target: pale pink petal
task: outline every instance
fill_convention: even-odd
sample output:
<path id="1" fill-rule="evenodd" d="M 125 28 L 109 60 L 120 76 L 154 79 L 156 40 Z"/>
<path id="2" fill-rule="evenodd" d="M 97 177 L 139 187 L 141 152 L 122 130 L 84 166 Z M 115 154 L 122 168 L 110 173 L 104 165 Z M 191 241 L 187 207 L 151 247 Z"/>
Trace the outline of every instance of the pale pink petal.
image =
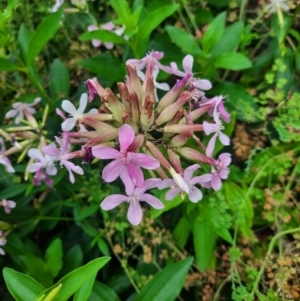
<path id="1" fill-rule="evenodd" d="M 120 159 L 116 159 L 108 164 L 103 170 L 102 174 L 102 178 L 107 182 L 111 182 L 115 180 L 119 175 L 121 171 L 124 166 L 124 164 Z"/>
<path id="2" fill-rule="evenodd" d="M 127 215 L 129 222 L 133 225 L 137 225 L 141 222 L 143 213 L 142 214 L 142 210 L 139 201 L 131 201 L 129 207 Z"/>
<path id="3" fill-rule="evenodd" d="M 226 110 L 224 106 L 224 102 L 222 101 L 221 101 L 218 106 L 218 110 L 222 119 L 226 122 L 229 123 L 231 119 L 231 116 L 230 115 Z"/>
<path id="4" fill-rule="evenodd" d="M 192 178 L 193 174 L 196 170 L 200 168 L 200 165 L 199 164 L 195 164 L 185 169 L 183 176 L 183 177 L 186 182 L 190 182 L 190 181 Z"/>
<path id="5" fill-rule="evenodd" d="M 217 133 L 213 135 L 208 144 L 206 151 L 206 156 L 211 157 L 212 157 L 216 141 L 217 135 Z"/>
<path id="6" fill-rule="evenodd" d="M 7 203 L 8 207 L 12 209 L 16 207 L 16 202 L 9 200 L 7 200 Z"/>
<path id="7" fill-rule="evenodd" d="M 224 167 L 228 166 L 231 162 L 232 161 L 231 154 L 229 153 L 221 153 L 223 154 L 219 155 L 219 159 L 222 163 Z"/>
<path id="8" fill-rule="evenodd" d="M 132 180 L 134 185 L 139 186 L 137 187 L 142 187 L 144 184 L 144 176 L 142 171 L 140 167 L 134 164 L 130 163 L 126 165 L 126 166 L 129 176 Z"/>
<path id="9" fill-rule="evenodd" d="M 110 22 L 108 22 L 100 26 L 102 28 L 109 31 L 113 30 L 115 26 L 114 23 Z"/>
<path id="10" fill-rule="evenodd" d="M 18 113 L 18 110 L 11 110 L 7 112 L 5 116 L 5 118 L 11 118 L 15 117 Z"/>
<path id="11" fill-rule="evenodd" d="M 57 168 L 53 165 L 49 165 L 48 167 L 47 165 L 46 172 L 48 175 L 56 175 L 57 173 Z"/>
<path id="12" fill-rule="evenodd" d="M 211 187 L 216 191 L 220 189 L 222 185 L 222 182 L 219 176 L 215 175 L 214 175 L 211 181 Z"/>
<path id="13" fill-rule="evenodd" d="M 96 48 L 100 46 L 101 46 L 102 42 L 101 41 L 96 39 L 92 39 L 92 45 Z"/>
<path id="14" fill-rule="evenodd" d="M 27 105 L 31 107 L 36 105 L 42 100 L 40 99 L 42 98 L 38 97 L 34 99 L 33 103 Z"/>
<path id="15" fill-rule="evenodd" d="M 227 146 L 230 145 L 230 138 L 228 136 L 221 132 L 219 132 L 219 139 L 223 145 Z"/>
<path id="16" fill-rule="evenodd" d="M 191 179 L 189 183 L 190 183 L 190 185 L 200 184 L 204 187 L 203 185 L 206 183 L 211 181 L 213 176 L 211 175 L 213 174 L 207 174 L 199 176 L 192 178 L 194 179 Z"/>
<path id="17" fill-rule="evenodd" d="M 164 204 L 157 198 L 149 194 L 144 194 L 140 196 L 140 201 L 142 201 L 146 202 L 154 208 L 156 209 L 160 209 L 164 208 Z"/>
<path id="18" fill-rule="evenodd" d="M 30 173 L 34 173 L 43 168 L 44 166 L 44 164 L 40 162 L 38 163 L 33 163 L 29 165 L 28 170 Z"/>
<path id="19" fill-rule="evenodd" d="M 52 143 L 42 148 L 43 152 L 48 155 L 51 156 L 58 156 L 60 155 L 60 151 L 59 150 L 53 141 Z"/>
<path id="20" fill-rule="evenodd" d="M 169 179 L 171 178 L 167 179 L 166 179 L 162 181 L 158 187 L 158 189 L 160 189 L 161 190 L 166 188 L 172 186 L 176 185 L 176 181 L 175 183 L 174 179 Z"/>
<path id="21" fill-rule="evenodd" d="M 166 193 L 165 198 L 167 201 L 174 199 L 181 191 L 182 190 L 178 187 L 175 188 L 172 188 Z"/>
<path id="22" fill-rule="evenodd" d="M 202 90 L 210 90 L 212 87 L 212 85 L 210 81 L 209 80 L 201 79 L 199 80 L 197 80 L 193 81 L 193 85 L 199 89 Z"/>
<path id="23" fill-rule="evenodd" d="M 222 169 L 218 171 L 218 174 L 221 179 L 227 179 L 230 172 L 230 170 L 228 169 Z"/>
<path id="24" fill-rule="evenodd" d="M 190 189 L 190 193 L 188 194 L 189 198 L 193 203 L 197 203 L 199 201 L 203 198 L 203 194 L 202 193 L 199 189 L 194 186 L 191 186 Z"/>
<path id="25" fill-rule="evenodd" d="M 15 124 L 19 124 L 22 119 L 24 119 L 24 115 L 22 111 L 19 111 L 17 117 L 16 115 Z"/>
<path id="26" fill-rule="evenodd" d="M 62 130 L 65 131 L 71 131 L 75 125 L 76 123 L 76 119 L 74 118 L 69 118 L 65 120 L 61 125 Z"/>
<path id="27" fill-rule="evenodd" d="M 0 249 L 0 255 L 5 255 L 5 253 L 3 249 L 1 247 Z"/>
<path id="28" fill-rule="evenodd" d="M 210 135 L 210 134 L 215 132 L 218 131 L 218 126 L 215 124 L 209 123 L 205 121 L 203 123 L 203 131 L 204 131 L 206 135 Z"/>
<path id="29" fill-rule="evenodd" d="M 148 179 L 144 181 L 144 185 L 141 187 L 136 187 L 134 193 L 134 195 L 138 195 L 137 196 L 142 194 L 147 190 L 154 188 L 158 188 L 162 180 L 158 178 L 151 178 L 153 179 Z"/>
<path id="30" fill-rule="evenodd" d="M 135 187 L 133 182 L 128 173 L 127 168 L 123 168 L 121 172 L 120 173 L 120 177 L 123 182 L 125 186 L 125 190 L 127 195 L 129 196 L 133 194 L 134 193 L 134 189 Z"/>
<path id="31" fill-rule="evenodd" d="M 29 149 L 28 154 L 29 157 L 34 159 L 38 160 L 43 163 L 46 163 L 45 157 L 44 156 L 39 149 L 34 148 L 30 148 L 32 149 Z"/>
<path id="32" fill-rule="evenodd" d="M 92 148 L 92 153 L 94 157 L 102 159 L 114 159 L 121 158 L 122 156 L 122 155 L 119 151 L 109 147 L 101 146 L 96 146 Z"/>
<path id="33" fill-rule="evenodd" d="M 65 121 L 66 117 L 65 115 L 60 109 L 56 108 L 56 114 L 63 118 Z"/>
<path id="34" fill-rule="evenodd" d="M 164 91 L 168 91 L 170 90 L 170 86 L 166 83 L 159 83 L 155 82 L 155 86 L 156 88 Z"/>
<path id="35" fill-rule="evenodd" d="M 129 125 L 127 124 L 125 124 L 120 127 L 118 134 L 120 145 L 120 151 L 121 153 L 125 153 L 132 142 L 133 142 L 135 135 L 133 128 Z"/>
<path id="36" fill-rule="evenodd" d="M 186 55 L 184 58 L 182 63 L 183 67 L 184 70 L 186 74 L 191 73 L 192 73 L 193 63 L 194 63 L 194 59 L 192 55 Z"/>
<path id="37" fill-rule="evenodd" d="M 159 161 L 151 156 L 146 154 L 129 152 L 131 160 L 129 161 L 131 162 L 146 169 L 155 169 L 159 167 L 160 165 Z"/>
<path id="38" fill-rule="evenodd" d="M 83 93 L 80 98 L 79 105 L 79 107 L 76 114 L 78 115 L 82 115 L 84 112 L 84 111 L 86 108 L 88 101 L 88 95 L 85 93 Z"/>
<path id="39" fill-rule="evenodd" d="M 106 197 L 103 201 L 100 206 L 103 210 L 109 210 L 113 209 L 123 202 L 126 202 L 128 199 L 129 198 L 123 195 L 119 195 L 119 194 L 117 195 L 113 195 Z"/>
<path id="40" fill-rule="evenodd" d="M 87 27 L 88 31 L 93 31 L 98 30 L 98 26 L 96 25 L 90 25 Z"/>
<path id="41" fill-rule="evenodd" d="M 77 111 L 74 105 L 68 100 L 65 100 L 62 102 L 62 106 L 63 110 L 70 114 L 70 115 L 75 116 L 77 113 Z"/>
<path id="42" fill-rule="evenodd" d="M 104 45 L 106 48 L 110 50 L 113 49 L 114 45 L 113 43 L 105 42 Z"/>
<path id="43" fill-rule="evenodd" d="M 175 75 L 182 77 L 186 76 L 185 75 L 185 73 L 181 71 L 178 70 L 178 67 L 176 63 L 175 62 L 171 62 L 170 66 L 171 72 L 172 73 Z"/>
<path id="44" fill-rule="evenodd" d="M 77 166 L 73 163 L 69 161 L 65 160 L 61 160 L 61 164 L 63 164 L 68 170 L 72 170 L 74 172 L 80 175 L 83 175 L 84 174 L 83 169 L 79 166 Z"/>

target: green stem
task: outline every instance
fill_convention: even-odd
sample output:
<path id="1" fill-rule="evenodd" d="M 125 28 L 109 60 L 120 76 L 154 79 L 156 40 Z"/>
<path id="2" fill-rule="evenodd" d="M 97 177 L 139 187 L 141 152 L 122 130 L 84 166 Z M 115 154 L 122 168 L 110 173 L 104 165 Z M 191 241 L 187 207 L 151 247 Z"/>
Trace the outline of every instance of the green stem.
<path id="1" fill-rule="evenodd" d="M 245 9 L 248 2 L 248 0 L 242 0 L 241 5 L 239 17 L 239 21 L 244 21 L 245 17 Z"/>

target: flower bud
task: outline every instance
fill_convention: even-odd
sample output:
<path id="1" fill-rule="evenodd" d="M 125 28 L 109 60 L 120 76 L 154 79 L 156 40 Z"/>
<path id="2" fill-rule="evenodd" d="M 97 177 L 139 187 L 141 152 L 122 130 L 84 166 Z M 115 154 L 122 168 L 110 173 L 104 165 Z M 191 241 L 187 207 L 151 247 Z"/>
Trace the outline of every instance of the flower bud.
<path id="1" fill-rule="evenodd" d="M 113 128 L 113 129 L 107 131 L 97 136 L 97 137 L 90 140 L 86 143 L 86 146 L 92 146 L 103 143 L 103 142 L 107 142 L 111 141 L 117 137 L 119 129 L 117 129 Z"/>
<path id="2" fill-rule="evenodd" d="M 201 124 L 175 124 L 173 125 L 167 125 L 164 127 L 164 131 L 166 132 L 173 133 L 183 133 L 189 131 L 203 131 L 203 125 Z"/>
<path id="3" fill-rule="evenodd" d="M 171 141 L 170 142 L 170 146 L 173 147 L 179 147 L 183 146 L 192 135 L 192 131 L 186 131 L 188 132 L 181 133 L 173 137 Z"/>
<path id="4" fill-rule="evenodd" d="M 24 114 L 26 117 L 26 118 L 31 126 L 32 126 L 32 128 L 36 129 L 38 128 L 38 124 L 36 120 L 31 113 L 30 113 L 24 108 L 23 110 Z"/>
<path id="5" fill-rule="evenodd" d="M 168 153 L 169 159 L 172 165 L 176 171 L 177 172 L 181 174 L 183 174 L 183 170 L 180 162 L 180 157 L 170 149 L 168 149 Z"/>
<path id="6" fill-rule="evenodd" d="M 144 137 L 145 138 L 143 134 L 138 134 L 140 135 L 136 135 L 133 141 L 129 147 L 128 146 L 128 151 L 133 152 L 138 152 L 139 148 L 143 145 L 144 141 Z"/>
<path id="7" fill-rule="evenodd" d="M 127 64 L 129 65 L 126 65 L 127 69 L 129 75 L 127 79 L 126 85 L 130 93 L 135 92 L 139 101 L 140 106 L 141 105 L 144 94 L 143 88 L 137 73 L 135 66 L 131 64 Z"/>
<path id="8" fill-rule="evenodd" d="M 189 147 L 181 147 L 177 149 L 178 154 L 179 153 L 186 158 L 193 161 L 199 161 L 207 164 L 214 165 L 215 165 L 215 160 L 204 155 L 196 150 Z"/>
<path id="9" fill-rule="evenodd" d="M 148 141 L 147 140 L 146 145 L 152 154 L 154 158 L 156 158 L 161 164 L 163 166 L 167 169 L 169 170 L 171 167 L 170 163 L 168 161 L 162 153 L 152 142 Z"/>
<path id="10" fill-rule="evenodd" d="M 86 83 L 87 86 L 89 91 L 89 97 L 88 99 L 90 103 L 94 98 L 95 93 L 97 93 L 101 99 L 102 97 L 103 92 L 104 94 L 104 89 L 98 82 L 97 78 L 94 78 L 87 80 Z"/>
<path id="11" fill-rule="evenodd" d="M 124 107 L 122 104 L 111 90 L 112 89 L 107 88 L 102 95 L 102 101 L 106 104 L 109 109 L 113 114 L 114 119 L 118 121 L 120 123 L 122 123 L 122 116 L 124 111 Z"/>
<path id="12" fill-rule="evenodd" d="M 143 130 L 149 130 L 154 121 L 154 112 L 153 108 L 154 108 L 155 101 L 154 97 L 150 95 L 146 95 L 146 97 L 143 109 L 142 110 L 140 118 L 141 124 Z"/>
<path id="13" fill-rule="evenodd" d="M 197 119 L 210 110 L 213 106 L 214 105 L 208 105 L 201 107 L 190 112 L 190 120 L 193 121 L 197 120 Z M 186 123 L 186 118 L 182 118 L 179 123 L 182 124 Z"/>
<path id="14" fill-rule="evenodd" d="M 126 85 L 123 83 L 119 83 L 121 82 L 117 83 L 118 88 L 119 92 L 119 95 L 122 100 L 122 102 L 126 111 L 128 111 L 130 110 L 129 101 L 129 92 Z"/>

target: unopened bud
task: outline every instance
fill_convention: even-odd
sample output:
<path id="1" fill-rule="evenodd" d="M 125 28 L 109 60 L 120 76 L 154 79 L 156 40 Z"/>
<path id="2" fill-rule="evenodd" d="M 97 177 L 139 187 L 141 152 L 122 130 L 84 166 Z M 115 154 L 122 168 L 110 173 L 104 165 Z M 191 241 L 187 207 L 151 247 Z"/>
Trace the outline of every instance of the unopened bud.
<path id="1" fill-rule="evenodd" d="M 112 141 L 114 139 L 118 136 L 118 129 L 113 128 L 113 129 L 107 131 L 97 136 L 97 137 L 90 140 L 88 142 L 86 145 L 87 146 L 92 146 L 106 142 Z"/>
<path id="2" fill-rule="evenodd" d="M 183 146 L 192 135 L 192 131 L 186 131 L 188 132 L 181 133 L 173 137 L 171 141 L 170 142 L 171 147 L 179 147 Z"/>
<path id="3" fill-rule="evenodd" d="M 180 160 L 180 157 L 170 149 L 168 149 L 168 153 L 169 159 L 172 165 L 176 171 L 177 172 L 181 174 L 183 174 L 183 171 Z"/>
<path id="4" fill-rule="evenodd" d="M 152 142 L 148 141 L 147 140 L 146 145 L 152 154 L 154 158 L 156 158 L 161 164 L 163 166 L 167 169 L 169 170 L 171 167 L 170 163 L 168 161 L 162 153 Z"/>
<path id="5" fill-rule="evenodd" d="M 143 134 L 139 134 L 137 135 L 136 135 L 133 141 L 129 147 L 128 146 L 128 151 L 133 152 L 137 152 L 142 145 L 143 145 L 144 141 L 144 136 Z"/>
<path id="6" fill-rule="evenodd" d="M 96 93 L 102 98 L 102 94 L 104 93 L 104 89 L 98 82 L 97 78 L 93 78 L 88 80 L 87 79 L 86 84 L 87 85 L 89 92 L 89 97 L 88 99 L 90 103 L 93 100 Z"/>
<path id="7" fill-rule="evenodd" d="M 154 112 L 153 107 L 154 109 L 155 99 L 150 95 L 146 95 L 144 106 L 141 113 L 140 119 L 143 130 L 149 130 L 154 121 Z"/>
<path id="8" fill-rule="evenodd" d="M 30 113 L 25 109 L 23 109 L 24 114 L 26 117 L 26 118 L 31 126 L 32 126 L 32 128 L 36 129 L 38 128 L 38 124 L 36 120 L 32 114 Z"/>
<path id="9" fill-rule="evenodd" d="M 190 112 L 190 120 L 193 121 L 197 120 L 199 118 L 204 114 L 210 110 L 212 107 L 213 109 L 213 105 L 214 104 L 210 105 L 203 106 Z M 179 123 L 182 124 L 186 123 L 186 118 L 182 118 Z"/>
<path id="10" fill-rule="evenodd" d="M 172 125 L 168 125 L 164 127 L 164 131 L 166 132 L 173 133 L 183 133 L 189 131 L 203 131 L 203 125 L 201 124 L 190 124 L 192 125 L 186 124 L 176 124 Z"/>
<path id="11" fill-rule="evenodd" d="M 189 147 L 181 147 L 177 149 L 178 154 L 179 153 L 186 158 L 193 161 L 199 161 L 207 164 L 214 165 L 215 165 L 215 160 L 204 155 L 196 150 Z"/>
<path id="12" fill-rule="evenodd" d="M 144 93 L 142 85 L 138 76 L 137 73 L 135 66 L 131 64 L 127 64 L 129 65 L 126 65 L 128 73 L 129 74 L 128 79 L 126 83 L 128 89 L 130 93 L 134 92 L 136 93 L 140 104 L 142 103 L 142 100 L 144 96 Z"/>
<path id="13" fill-rule="evenodd" d="M 104 90 L 106 91 L 102 94 L 102 100 L 107 106 L 112 113 L 114 118 L 115 119 L 120 123 L 122 123 L 122 116 L 124 111 L 124 107 L 122 104 L 111 90 L 111 89 L 108 88 Z"/>

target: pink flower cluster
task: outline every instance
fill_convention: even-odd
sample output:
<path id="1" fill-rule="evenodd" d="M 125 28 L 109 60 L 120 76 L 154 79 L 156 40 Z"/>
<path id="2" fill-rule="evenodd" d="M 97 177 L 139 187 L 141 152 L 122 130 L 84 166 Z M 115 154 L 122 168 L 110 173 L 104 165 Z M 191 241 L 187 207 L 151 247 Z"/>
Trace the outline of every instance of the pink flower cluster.
<path id="1" fill-rule="evenodd" d="M 223 122 L 230 122 L 230 116 L 224 107 L 224 99 L 221 95 L 208 99 L 204 91 L 209 90 L 212 86 L 209 80 L 196 78 L 193 72 L 194 58 L 189 54 L 182 60 L 183 71 L 180 71 L 176 63 L 172 62 L 168 67 L 159 61 L 164 57 L 162 52 L 153 51 L 140 60 L 128 60 L 126 65 L 128 73 L 124 83 L 118 83 L 118 95 L 110 89 L 102 87 L 95 78 L 87 80 L 86 84 L 90 95 L 82 94 L 78 110 L 68 99 L 62 102 L 62 111 L 57 108 L 57 112 L 63 119 L 61 137 L 55 137 L 55 142 L 40 144 L 38 148 L 29 148 L 28 155 L 31 159 L 27 170 L 34 174 L 33 181 L 37 186 L 44 180 L 48 186 L 52 185 L 51 177 L 57 174 L 57 163 L 68 170 L 70 182 L 75 183 L 75 173 L 83 176 L 84 170 L 70 161 L 75 158 L 81 158 L 84 164 L 94 158 L 111 161 L 102 170 L 102 179 L 109 183 L 114 181 L 119 177 L 124 184 L 126 195 L 119 194 L 106 197 L 101 204 L 101 209 L 110 210 L 124 202 L 129 204 L 128 219 L 133 225 L 138 225 L 142 219 L 141 201 L 157 209 L 163 209 L 164 203 L 146 191 L 154 188 L 163 189 L 169 188 L 165 196 L 165 200 L 171 200 L 179 194 L 195 203 L 203 199 L 203 188 L 221 189 L 222 181 L 228 178 L 231 156 L 228 152 L 214 158 L 214 152 L 217 139 L 225 146 L 230 145 L 230 139 L 224 132 Z M 180 77 L 172 89 L 168 85 L 156 82 L 157 75 L 161 71 Z M 97 96 L 101 99 L 99 105 L 88 113 L 84 113 L 89 102 L 93 101 Z M 1 163 L 9 170 L 11 166 L 6 160 L 5 149 L 2 149 Z M 156 89 L 169 91 L 159 100 Z M 201 172 L 201 165 L 210 165 L 210 173 Z M 72 151 L 72 146 L 81 145 L 80 149 Z M 27 120 L 34 118 L 28 115 L 28 109 L 25 108 Z M 186 168 L 181 168 L 183 159 L 185 164 L 189 162 Z M 72 131 L 76 127 L 78 131 Z"/>

